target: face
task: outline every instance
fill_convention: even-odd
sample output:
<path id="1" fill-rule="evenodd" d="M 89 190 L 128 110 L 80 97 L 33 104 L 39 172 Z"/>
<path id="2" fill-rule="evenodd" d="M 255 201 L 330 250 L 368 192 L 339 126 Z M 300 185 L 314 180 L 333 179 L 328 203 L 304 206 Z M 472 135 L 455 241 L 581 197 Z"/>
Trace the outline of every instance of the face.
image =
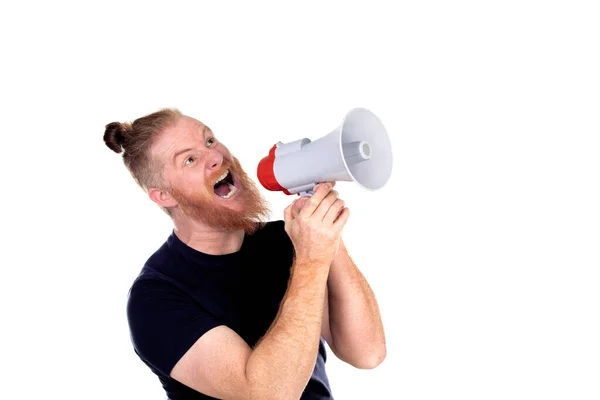
<path id="1" fill-rule="evenodd" d="M 248 177 L 238 161 L 221 142 L 219 142 L 210 128 L 195 119 L 184 116 L 171 128 L 162 133 L 153 146 L 152 155 L 164 165 L 163 174 L 170 187 L 169 193 L 176 202 L 177 206 L 185 216 L 219 231 L 230 232 L 242 229 L 250 233 L 256 229 L 256 221 L 264 220 L 268 213 L 267 203 L 262 198 L 255 183 Z"/>

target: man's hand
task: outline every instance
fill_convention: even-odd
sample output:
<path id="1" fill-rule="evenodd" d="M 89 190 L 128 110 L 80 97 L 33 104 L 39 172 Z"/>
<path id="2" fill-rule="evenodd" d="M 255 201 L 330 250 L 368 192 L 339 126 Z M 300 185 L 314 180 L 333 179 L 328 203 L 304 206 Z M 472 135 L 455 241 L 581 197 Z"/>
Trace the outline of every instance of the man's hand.
<path id="1" fill-rule="evenodd" d="M 313 196 L 297 199 L 284 210 L 285 229 L 293 243 L 296 253 L 296 257 L 303 258 L 311 262 L 317 261 L 322 265 L 329 265 L 333 260 L 338 250 L 341 238 L 341 232 L 349 217 L 349 210 L 345 208 L 343 200 L 338 198 L 338 193 L 332 189 L 335 183 L 326 182 L 317 185 Z"/>

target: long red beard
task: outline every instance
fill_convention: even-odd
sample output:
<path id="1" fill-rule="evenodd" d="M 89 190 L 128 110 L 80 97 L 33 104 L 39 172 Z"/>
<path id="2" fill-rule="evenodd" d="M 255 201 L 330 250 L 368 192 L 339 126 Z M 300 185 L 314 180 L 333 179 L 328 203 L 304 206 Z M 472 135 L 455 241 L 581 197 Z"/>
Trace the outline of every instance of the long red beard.
<path id="1" fill-rule="evenodd" d="M 242 168 L 237 158 L 233 157 L 234 165 L 225 161 L 222 167 L 222 171 L 228 168 L 236 178 L 242 190 L 240 194 L 243 202 L 243 207 L 241 211 L 231 209 L 219 204 L 210 181 L 204 190 L 197 190 L 187 193 L 172 187 L 171 192 L 183 214 L 216 230 L 224 232 L 233 232 L 241 229 L 250 234 L 257 230 L 260 222 L 266 221 L 270 212 L 267 202 L 262 198 L 256 185 L 248 176 Z"/>

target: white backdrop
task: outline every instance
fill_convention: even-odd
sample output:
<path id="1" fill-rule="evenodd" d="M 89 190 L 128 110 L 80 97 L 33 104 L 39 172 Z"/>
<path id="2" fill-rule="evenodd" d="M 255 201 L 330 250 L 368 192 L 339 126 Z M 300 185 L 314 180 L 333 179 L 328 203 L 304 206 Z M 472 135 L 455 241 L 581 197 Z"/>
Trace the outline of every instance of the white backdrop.
<path id="1" fill-rule="evenodd" d="M 332 387 L 337 399 L 600 399 L 600 15 L 596 1 L 464 1 L 370 2 L 153 2 L 25 2 L 0 5 L 1 74 L 2 274 L 0 290 L 3 326 L 0 343 L 3 384 L 0 397 L 14 399 L 165 399 L 160 383 L 132 352 L 125 314 L 126 292 L 148 256 L 165 240 L 171 229 L 170 220 L 139 191 L 118 157 L 102 143 L 103 128 L 108 122 L 131 120 L 163 107 L 176 107 L 208 124 L 255 179 L 257 163 L 275 142 L 320 137 L 335 128 L 351 107 L 367 107 L 378 115 L 391 135 L 395 166 L 387 187 L 370 193 L 348 182 L 336 186 L 352 211 L 344 236 L 353 257 L 371 284 L 379 300 L 388 340 L 388 358 L 376 370 L 357 370 L 330 357 L 327 365 Z M 278 220 L 292 198 L 263 190 Z"/>

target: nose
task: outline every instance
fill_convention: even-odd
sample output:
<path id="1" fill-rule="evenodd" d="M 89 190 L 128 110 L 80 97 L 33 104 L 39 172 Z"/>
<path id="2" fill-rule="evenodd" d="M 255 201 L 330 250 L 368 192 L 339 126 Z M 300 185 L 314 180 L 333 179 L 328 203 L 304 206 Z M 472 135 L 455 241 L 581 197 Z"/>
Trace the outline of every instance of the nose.
<path id="1" fill-rule="evenodd" d="M 223 155 L 217 151 L 211 149 L 207 158 L 207 168 L 212 171 L 213 170 L 219 169 L 223 163 L 223 159 L 224 159 Z"/>

